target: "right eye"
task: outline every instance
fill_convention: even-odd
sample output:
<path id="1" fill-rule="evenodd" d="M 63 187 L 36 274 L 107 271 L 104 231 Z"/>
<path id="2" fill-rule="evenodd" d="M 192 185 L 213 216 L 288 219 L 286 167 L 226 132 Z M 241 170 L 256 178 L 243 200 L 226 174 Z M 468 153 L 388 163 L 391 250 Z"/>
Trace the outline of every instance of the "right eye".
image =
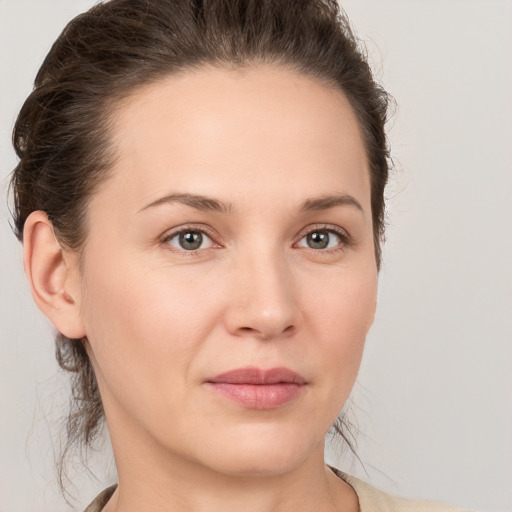
<path id="1" fill-rule="evenodd" d="M 191 252 L 192 251 L 196 251 L 213 247 L 214 244 L 212 240 L 207 234 L 200 230 L 194 229 L 185 229 L 167 237 L 164 242 L 179 250 Z"/>

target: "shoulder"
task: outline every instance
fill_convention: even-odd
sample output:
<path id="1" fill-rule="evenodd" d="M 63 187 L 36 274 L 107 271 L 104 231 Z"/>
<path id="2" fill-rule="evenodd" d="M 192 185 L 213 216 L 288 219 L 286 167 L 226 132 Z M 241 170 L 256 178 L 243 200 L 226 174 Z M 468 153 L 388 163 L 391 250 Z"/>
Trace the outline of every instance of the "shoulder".
<path id="1" fill-rule="evenodd" d="M 439 503 L 427 501 L 412 500 L 408 499 L 394 497 L 354 477 L 347 475 L 340 471 L 333 468 L 334 472 L 354 489 L 359 499 L 360 512 L 469 512 L 469 511 Z"/>
<path id="2" fill-rule="evenodd" d="M 91 502 L 84 512 L 101 512 L 103 508 L 106 504 L 116 489 L 118 484 L 114 484 L 103 491 Z"/>

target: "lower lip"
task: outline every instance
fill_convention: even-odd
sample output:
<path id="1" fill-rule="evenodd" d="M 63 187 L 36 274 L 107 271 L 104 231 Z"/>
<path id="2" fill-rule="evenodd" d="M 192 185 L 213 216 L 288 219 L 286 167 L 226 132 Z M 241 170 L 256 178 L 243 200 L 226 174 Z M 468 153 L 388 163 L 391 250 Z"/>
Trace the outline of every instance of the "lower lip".
<path id="1" fill-rule="evenodd" d="M 293 400 L 299 396 L 303 390 L 305 386 L 301 384 L 289 383 L 265 384 L 261 385 L 245 384 L 219 383 L 207 383 L 211 389 L 229 399 L 251 409 L 271 409 L 279 407 Z"/>

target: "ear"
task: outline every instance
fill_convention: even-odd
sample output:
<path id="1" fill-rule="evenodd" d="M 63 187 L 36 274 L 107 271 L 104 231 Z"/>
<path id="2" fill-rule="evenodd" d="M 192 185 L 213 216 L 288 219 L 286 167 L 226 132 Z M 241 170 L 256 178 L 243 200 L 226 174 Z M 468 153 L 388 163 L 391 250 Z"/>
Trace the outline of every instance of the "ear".
<path id="1" fill-rule="evenodd" d="M 24 268 L 31 290 L 32 295 L 38 307 L 52 323 L 60 333 L 70 338 L 82 338 L 86 335 L 85 330 L 81 317 L 80 300 L 81 294 L 77 254 L 62 248 L 55 235 L 52 223 L 43 211 L 35 211 L 30 214 L 25 223 L 23 236 L 24 256 Z"/>

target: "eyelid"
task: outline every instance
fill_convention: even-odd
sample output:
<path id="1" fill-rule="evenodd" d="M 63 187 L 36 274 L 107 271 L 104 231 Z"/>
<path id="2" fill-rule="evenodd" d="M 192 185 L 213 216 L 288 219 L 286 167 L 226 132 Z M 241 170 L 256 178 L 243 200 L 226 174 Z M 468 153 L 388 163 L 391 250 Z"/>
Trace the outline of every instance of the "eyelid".
<path id="1" fill-rule="evenodd" d="M 168 249 L 174 252 L 190 255 L 193 255 L 207 250 L 213 248 L 217 248 L 223 246 L 217 241 L 219 237 L 215 231 L 208 226 L 203 224 L 195 224 L 184 224 L 170 229 L 164 232 L 159 238 L 160 243 L 167 244 Z M 186 251 L 185 250 L 181 250 L 168 244 L 169 241 L 176 236 L 184 232 L 190 232 L 190 231 L 202 233 L 212 240 L 213 246 L 209 248 Z"/>
<path id="2" fill-rule="evenodd" d="M 293 244 L 295 245 L 306 236 L 312 232 L 319 231 L 325 231 L 333 233 L 340 237 L 342 244 L 340 244 L 344 247 L 350 246 L 352 242 L 352 239 L 349 233 L 344 229 L 339 226 L 331 224 L 327 224 L 315 223 L 307 226 L 300 231 L 296 237 L 296 242 Z M 326 252 L 340 250 L 340 248 L 336 248 L 332 249 L 323 249 L 325 250 L 310 249 L 318 252 Z"/>

